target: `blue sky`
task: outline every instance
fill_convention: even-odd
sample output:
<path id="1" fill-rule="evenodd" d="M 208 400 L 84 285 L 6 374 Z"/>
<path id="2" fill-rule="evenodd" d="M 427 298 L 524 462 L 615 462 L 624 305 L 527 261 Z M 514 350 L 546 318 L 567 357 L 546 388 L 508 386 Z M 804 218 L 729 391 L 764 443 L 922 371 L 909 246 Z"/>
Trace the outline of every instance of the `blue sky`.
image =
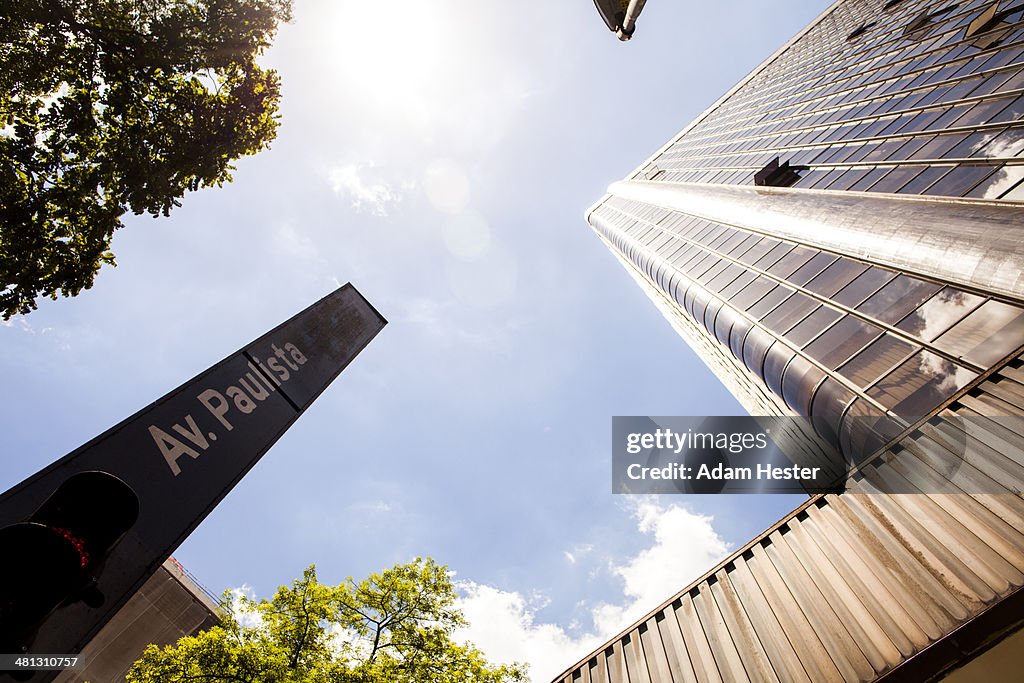
<path id="1" fill-rule="evenodd" d="M 281 71 L 283 125 L 271 150 L 239 162 L 233 184 L 189 195 L 169 219 L 129 217 L 113 243 L 120 266 L 102 271 L 94 287 L 76 299 L 42 303 L 38 311 L 0 326 L 1 413 L 8 455 L 0 461 L 0 487 L 7 488 L 111 426 L 346 281 L 351 281 L 391 323 L 175 554 L 212 592 L 244 586 L 265 597 L 315 562 L 324 581 L 356 577 L 426 554 L 455 570 L 474 628 L 465 634 L 495 659 L 527 659 L 537 681 L 547 681 L 602 636 L 619 629 L 791 509 L 799 499 L 787 496 L 626 498 L 609 493 L 611 415 L 735 415 L 741 409 L 670 328 L 582 220 L 587 207 L 823 9 L 825 2 L 648 3 L 632 42 L 622 45 L 606 29 L 589 1 L 506 3 L 296 0 L 295 21 L 283 29 L 265 61 Z"/>

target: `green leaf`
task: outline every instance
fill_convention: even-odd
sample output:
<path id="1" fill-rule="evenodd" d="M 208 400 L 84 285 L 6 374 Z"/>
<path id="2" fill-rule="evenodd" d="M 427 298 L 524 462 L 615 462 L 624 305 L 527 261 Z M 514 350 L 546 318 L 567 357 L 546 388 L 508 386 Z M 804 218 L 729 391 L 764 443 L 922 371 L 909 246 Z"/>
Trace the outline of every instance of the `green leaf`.
<path id="1" fill-rule="evenodd" d="M 36 309 L 38 297 L 74 296 L 91 286 L 102 264 L 114 265 L 109 246 L 125 212 L 168 216 L 187 192 L 231 181 L 232 162 L 265 149 L 276 135 L 279 119 L 280 83 L 276 72 L 261 68 L 255 61 L 274 37 L 279 22 L 291 20 L 291 0 L 164 0 L 158 3 L 128 3 L 121 0 L 0 0 L 0 88 L 9 95 L 0 101 L 0 122 L 10 130 L 0 137 L 0 309 L 4 319 Z"/>

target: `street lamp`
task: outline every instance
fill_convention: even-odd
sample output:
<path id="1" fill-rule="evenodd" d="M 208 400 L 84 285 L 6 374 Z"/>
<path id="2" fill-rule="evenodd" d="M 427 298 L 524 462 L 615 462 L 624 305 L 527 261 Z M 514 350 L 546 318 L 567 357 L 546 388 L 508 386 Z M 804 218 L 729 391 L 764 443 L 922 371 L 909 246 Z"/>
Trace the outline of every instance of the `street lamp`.
<path id="1" fill-rule="evenodd" d="M 594 0 L 599 13 L 609 29 L 622 41 L 627 41 L 632 37 L 636 24 L 636 20 L 639 16 L 647 0 Z"/>

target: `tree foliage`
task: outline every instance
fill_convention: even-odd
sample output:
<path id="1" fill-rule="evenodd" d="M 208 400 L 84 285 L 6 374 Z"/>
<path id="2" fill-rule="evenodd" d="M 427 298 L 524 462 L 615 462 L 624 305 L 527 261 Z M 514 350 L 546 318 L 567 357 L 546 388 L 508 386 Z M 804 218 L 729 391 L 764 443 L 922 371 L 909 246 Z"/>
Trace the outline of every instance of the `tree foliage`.
<path id="1" fill-rule="evenodd" d="M 456 594 L 447 567 L 418 558 L 414 562 L 397 566 L 357 582 L 351 578 L 336 587 L 318 583 L 314 566 L 289 587 L 281 586 L 271 601 L 235 597 L 230 600 L 230 612 L 222 625 L 163 648 L 151 645 L 127 675 L 127 683 L 174 683 L 188 681 L 251 683 L 508 683 L 527 680 L 523 665 L 490 665 L 476 648 L 452 641 L 453 631 L 466 623 L 455 606 Z"/>
<path id="2" fill-rule="evenodd" d="M 280 82 L 275 71 L 261 68 L 255 60 L 273 39 L 279 22 L 290 20 L 291 0 L 0 0 L 0 89 L 7 97 L 0 99 L 0 308 L 4 318 L 35 309 L 37 296 L 72 296 L 91 286 L 101 264 L 114 264 L 109 242 L 124 213 L 167 215 L 187 191 L 230 181 L 233 160 L 263 150 L 276 134 Z"/>

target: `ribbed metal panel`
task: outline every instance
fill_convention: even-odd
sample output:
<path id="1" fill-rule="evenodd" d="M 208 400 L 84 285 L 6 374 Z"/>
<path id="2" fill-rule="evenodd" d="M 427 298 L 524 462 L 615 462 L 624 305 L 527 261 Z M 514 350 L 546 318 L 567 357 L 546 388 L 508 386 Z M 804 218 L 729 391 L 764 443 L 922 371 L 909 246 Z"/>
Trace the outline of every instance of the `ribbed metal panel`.
<path id="1" fill-rule="evenodd" d="M 560 675 L 556 681 L 646 682 L 723 681 L 872 681 L 899 674 L 905 662 L 976 618 L 1024 585 L 1024 428 L 1024 420 L 978 419 L 980 409 L 988 414 L 1021 415 L 1024 404 L 1024 364 L 1019 357 L 946 408 L 867 467 L 846 493 L 813 499 L 610 642 L 608 646 Z M 939 473 L 956 458 L 961 460 L 953 485 Z M 936 659 L 929 676 L 952 663 L 949 657 Z M 908 493 L 883 493 L 895 489 Z"/>

